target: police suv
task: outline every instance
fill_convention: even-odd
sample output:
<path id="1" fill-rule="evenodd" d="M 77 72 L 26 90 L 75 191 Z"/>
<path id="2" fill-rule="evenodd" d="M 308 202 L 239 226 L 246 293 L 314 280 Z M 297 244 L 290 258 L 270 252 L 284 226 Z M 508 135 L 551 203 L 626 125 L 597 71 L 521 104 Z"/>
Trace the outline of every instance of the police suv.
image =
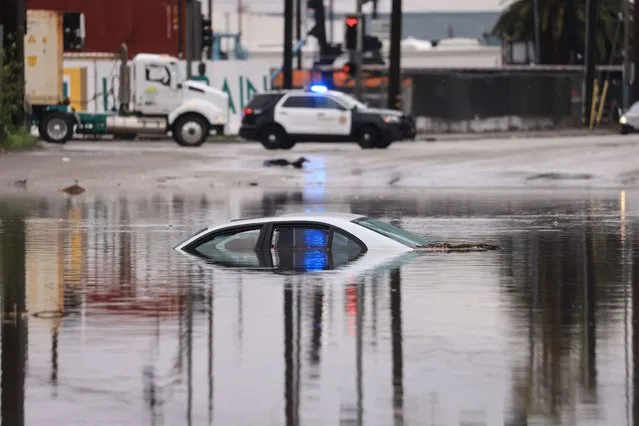
<path id="1" fill-rule="evenodd" d="M 290 149 L 298 142 L 357 142 L 362 149 L 387 148 L 394 141 L 414 138 L 416 133 L 414 120 L 399 111 L 371 108 L 349 95 L 338 91 L 328 90 L 323 86 L 312 86 L 307 90 L 295 90 L 269 91 L 256 94 L 244 111 L 239 136 L 247 140 L 259 140 L 267 150 Z"/>

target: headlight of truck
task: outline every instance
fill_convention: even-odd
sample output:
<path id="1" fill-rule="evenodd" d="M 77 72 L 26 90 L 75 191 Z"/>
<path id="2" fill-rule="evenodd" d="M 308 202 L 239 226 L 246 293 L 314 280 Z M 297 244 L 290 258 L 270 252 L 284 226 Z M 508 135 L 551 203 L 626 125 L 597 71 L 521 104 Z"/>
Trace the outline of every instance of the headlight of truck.
<path id="1" fill-rule="evenodd" d="M 392 115 L 388 115 L 382 117 L 385 122 L 388 123 L 396 123 L 400 122 L 400 117 Z"/>
<path id="2" fill-rule="evenodd" d="M 621 116 L 619 120 L 619 123 L 622 124 L 627 124 L 627 120 L 628 121 L 626 116 Z"/>

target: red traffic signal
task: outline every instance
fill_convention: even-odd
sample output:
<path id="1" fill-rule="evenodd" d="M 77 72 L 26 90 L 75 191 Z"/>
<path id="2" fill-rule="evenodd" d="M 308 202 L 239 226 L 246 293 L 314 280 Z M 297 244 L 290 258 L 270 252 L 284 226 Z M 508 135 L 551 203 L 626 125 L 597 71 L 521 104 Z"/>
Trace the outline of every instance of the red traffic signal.
<path id="1" fill-rule="evenodd" d="M 354 27 L 358 22 L 358 18 L 352 17 L 347 17 L 345 21 L 348 26 L 350 27 Z"/>

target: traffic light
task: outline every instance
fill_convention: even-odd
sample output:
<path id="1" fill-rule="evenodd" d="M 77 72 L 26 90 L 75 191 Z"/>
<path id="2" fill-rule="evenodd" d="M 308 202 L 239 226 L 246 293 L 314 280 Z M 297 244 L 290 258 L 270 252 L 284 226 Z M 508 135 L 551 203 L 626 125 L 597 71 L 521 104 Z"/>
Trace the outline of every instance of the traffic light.
<path id="1" fill-rule="evenodd" d="M 212 31 L 212 24 L 211 20 L 203 17 L 201 23 L 201 38 L 202 42 L 201 43 L 203 47 L 211 47 L 213 42 Z"/>
<path id="2" fill-rule="evenodd" d="M 355 63 L 353 62 L 347 62 L 342 68 L 342 72 L 343 72 L 351 77 L 355 77 L 357 68 Z"/>
<path id="3" fill-rule="evenodd" d="M 357 50 L 357 38 L 358 28 L 361 23 L 359 16 L 355 15 L 347 15 L 345 18 L 344 42 L 346 50 Z"/>

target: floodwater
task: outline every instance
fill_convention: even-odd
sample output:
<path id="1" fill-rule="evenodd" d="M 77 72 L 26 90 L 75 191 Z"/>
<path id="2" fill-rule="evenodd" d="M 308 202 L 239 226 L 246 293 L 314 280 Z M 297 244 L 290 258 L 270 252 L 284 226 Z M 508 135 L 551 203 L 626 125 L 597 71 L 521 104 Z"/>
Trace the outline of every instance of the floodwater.
<path id="1" fill-rule="evenodd" d="M 639 395 L 634 392 L 639 374 L 639 334 L 632 333 L 639 320 L 634 294 L 639 288 L 639 250 L 636 221 L 639 211 L 639 195 L 627 193 L 539 194 L 426 194 L 411 196 L 334 197 L 301 192 L 263 195 L 252 202 L 158 195 L 140 199 L 94 198 L 0 201 L 0 285 L 2 289 L 1 404 L 2 426 L 79 425 L 466 425 L 639 425 Z M 355 275 L 342 271 L 290 276 L 213 268 L 172 251 L 171 247 L 206 224 L 238 217 L 321 209 L 366 213 L 438 240 L 467 240 L 498 244 L 503 251 L 479 253 L 426 253 L 401 265 Z"/>

